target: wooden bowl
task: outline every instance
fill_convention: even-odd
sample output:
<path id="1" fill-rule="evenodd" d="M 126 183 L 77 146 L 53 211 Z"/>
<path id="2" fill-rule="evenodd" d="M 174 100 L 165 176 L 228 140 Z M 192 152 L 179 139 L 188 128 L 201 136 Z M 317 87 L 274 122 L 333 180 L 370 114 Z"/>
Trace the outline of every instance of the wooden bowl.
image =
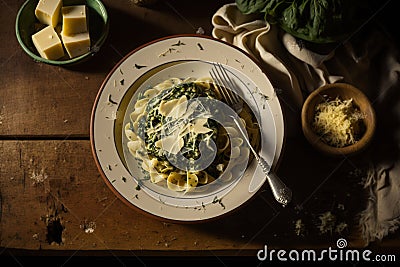
<path id="1" fill-rule="evenodd" d="M 312 92 L 307 98 L 303 105 L 302 110 L 301 117 L 303 134 L 313 147 L 323 153 L 330 156 L 351 155 L 357 154 L 365 149 L 370 143 L 374 134 L 376 126 L 376 119 L 375 112 L 367 96 L 361 91 L 352 85 L 343 83 L 326 84 Z M 353 99 L 353 105 L 358 108 L 363 116 L 362 119 L 365 129 L 360 139 L 356 143 L 342 147 L 338 147 L 332 146 L 322 141 L 320 136 L 315 131 L 312 126 L 314 119 L 316 106 L 327 99 L 335 99 L 338 97 L 342 100 Z"/>

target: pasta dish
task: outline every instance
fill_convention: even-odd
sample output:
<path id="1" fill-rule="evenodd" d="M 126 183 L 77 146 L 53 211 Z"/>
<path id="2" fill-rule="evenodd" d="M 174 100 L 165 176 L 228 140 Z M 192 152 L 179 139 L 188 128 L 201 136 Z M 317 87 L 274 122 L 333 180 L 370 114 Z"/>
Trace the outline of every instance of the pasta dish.
<path id="1" fill-rule="evenodd" d="M 196 79 L 192 78 L 184 79 L 172 78 L 139 93 L 133 111 L 130 115 L 130 121 L 125 126 L 125 134 L 128 140 L 127 145 L 129 151 L 137 161 L 144 175 L 144 179 L 156 184 L 164 186 L 173 191 L 188 193 L 201 188 L 214 182 L 226 182 L 232 179 L 232 173 L 243 173 L 248 163 L 250 155 L 249 150 L 241 135 L 234 125 L 224 118 L 226 111 L 221 111 L 221 98 L 216 91 L 211 78 Z M 257 147 L 260 141 L 259 127 L 248 105 L 244 105 L 242 112 L 239 114 L 253 147 Z M 214 118 L 219 110 L 220 117 Z"/>

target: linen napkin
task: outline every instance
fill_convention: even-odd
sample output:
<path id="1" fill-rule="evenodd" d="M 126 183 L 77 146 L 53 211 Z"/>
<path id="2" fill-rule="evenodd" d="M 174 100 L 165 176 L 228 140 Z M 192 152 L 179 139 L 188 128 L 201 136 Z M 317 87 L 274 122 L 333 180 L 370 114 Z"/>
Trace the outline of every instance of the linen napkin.
<path id="1" fill-rule="evenodd" d="M 299 121 L 302 104 L 309 93 L 322 85 L 340 81 L 352 84 L 363 90 L 373 103 L 378 118 L 379 128 L 386 130 L 377 133 L 372 155 L 378 155 L 372 158 L 368 174 L 363 184 L 369 196 L 364 210 L 360 214 L 360 224 L 363 237 L 367 244 L 376 240 L 380 240 L 391 232 L 397 231 L 400 223 L 400 84 L 398 76 L 400 68 L 398 51 L 389 36 L 381 30 L 372 30 L 365 34 L 357 33 L 345 42 L 329 48 L 325 53 L 307 48 L 302 41 L 283 31 L 276 25 L 270 24 L 262 18 L 254 15 L 244 15 L 238 9 L 235 3 L 223 5 L 213 16 L 212 21 L 213 28 L 212 36 L 237 46 L 256 58 L 268 76 L 282 102 L 282 108 L 285 109 L 288 136 L 299 134 L 300 128 Z M 389 142 L 380 142 L 382 137 Z"/>

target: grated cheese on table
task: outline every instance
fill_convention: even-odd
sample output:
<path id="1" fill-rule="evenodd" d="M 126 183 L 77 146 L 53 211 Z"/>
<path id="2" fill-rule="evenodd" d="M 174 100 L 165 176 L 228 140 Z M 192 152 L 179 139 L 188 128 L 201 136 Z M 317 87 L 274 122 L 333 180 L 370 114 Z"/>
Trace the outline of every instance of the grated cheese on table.
<path id="1" fill-rule="evenodd" d="M 362 114 L 353 104 L 353 99 L 343 100 L 336 98 L 336 99 L 324 102 L 317 105 L 315 111 L 315 115 L 313 123 L 313 127 L 316 133 L 320 136 L 322 141 L 332 146 L 339 147 L 344 147 L 356 143 L 359 139 L 361 132 L 361 126 Z"/>

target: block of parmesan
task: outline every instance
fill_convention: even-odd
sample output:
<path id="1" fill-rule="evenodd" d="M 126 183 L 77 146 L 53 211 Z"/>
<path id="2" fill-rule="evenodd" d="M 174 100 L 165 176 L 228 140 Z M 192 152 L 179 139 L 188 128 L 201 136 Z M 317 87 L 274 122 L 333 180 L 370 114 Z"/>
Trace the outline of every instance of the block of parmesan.
<path id="1" fill-rule="evenodd" d="M 63 30 L 61 34 L 62 41 L 67 52 L 71 59 L 72 58 L 73 58 L 84 54 L 90 51 L 90 37 L 89 32 L 85 32 L 72 35 L 66 35 Z"/>
<path id="2" fill-rule="evenodd" d="M 35 46 L 41 57 L 52 60 L 56 60 L 64 56 L 64 52 L 63 47 L 61 41 L 59 37 L 52 26 L 48 26 L 33 35 L 32 36 L 32 41 Z"/>
<path id="3" fill-rule="evenodd" d="M 72 6 L 66 6 L 62 7 L 62 23 L 63 27 L 62 30 L 64 35 L 72 35 L 88 31 L 87 22 L 86 10 L 86 6 L 84 5 L 74 5 Z"/>
<path id="4" fill-rule="evenodd" d="M 53 27 L 55 27 L 60 21 L 60 13 L 62 5 L 62 0 L 39 0 L 39 1 L 35 9 L 35 15 L 39 21 L 43 24 L 49 25 Z"/>

